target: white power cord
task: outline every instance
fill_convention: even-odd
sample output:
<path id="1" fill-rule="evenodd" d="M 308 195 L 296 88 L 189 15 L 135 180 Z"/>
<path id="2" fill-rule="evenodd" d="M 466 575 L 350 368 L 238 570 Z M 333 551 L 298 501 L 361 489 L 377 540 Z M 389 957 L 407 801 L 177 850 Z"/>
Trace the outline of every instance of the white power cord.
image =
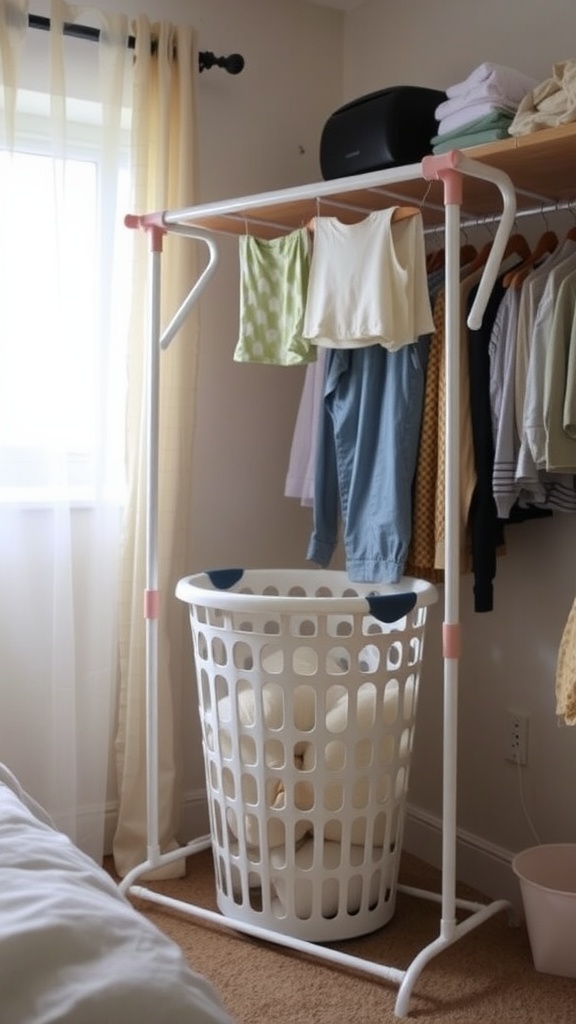
<path id="1" fill-rule="evenodd" d="M 519 794 L 520 804 L 530 830 L 538 845 L 541 845 L 542 841 L 534 825 L 526 804 L 525 800 L 523 780 L 523 766 L 517 761 L 518 778 Z"/>

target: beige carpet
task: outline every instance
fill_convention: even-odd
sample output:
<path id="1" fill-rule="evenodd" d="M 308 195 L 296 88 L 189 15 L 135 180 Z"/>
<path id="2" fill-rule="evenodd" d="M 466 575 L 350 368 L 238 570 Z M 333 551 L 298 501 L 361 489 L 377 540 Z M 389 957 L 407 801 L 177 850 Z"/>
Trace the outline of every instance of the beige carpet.
<path id="1" fill-rule="evenodd" d="M 133 904 L 181 946 L 192 968 L 211 979 L 237 1024 L 383 1024 L 397 1020 L 394 1014 L 397 986 L 322 963 L 284 948 L 258 941 L 225 927 L 200 922 L 136 897 Z M 419 1024 L 441 1021 L 455 1024 L 576 1024 L 576 980 L 535 972 L 525 927 L 510 927 L 506 913 L 499 913 L 428 962 L 415 985 L 410 1005 L 410 1018 Z M 439 911 L 437 904 L 398 892 L 395 917 L 386 927 L 371 935 L 338 945 L 346 952 L 405 969 L 424 946 L 438 937 Z M 187 878 L 154 884 L 153 889 L 212 909 L 216 909 L 211 855 L 208 851 L 189 859 Z M 439 872 L 405 854 L 401 866 L 401 883 L 439 892 Z M 478 895 L 464 888 L 458 890 L 461 897 L 476 899 Z"/>

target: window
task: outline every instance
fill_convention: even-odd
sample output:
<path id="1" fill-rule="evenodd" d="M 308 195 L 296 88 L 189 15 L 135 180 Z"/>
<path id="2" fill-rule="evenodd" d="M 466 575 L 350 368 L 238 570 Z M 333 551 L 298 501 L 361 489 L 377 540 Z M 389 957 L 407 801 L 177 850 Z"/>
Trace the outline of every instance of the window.
<path id="1" fill-rule="evenodd" d="M 67 159 L 53 160 L 45 118 L 30 117 L 14 152 L 0 151 L 0 296 L 0 500 L 37 503 L 61 497 L 82 503 L 106 496 L 117 500 L 124 488 L 124 347 L 128 308 L 131 234 L 123 225 L 123 215 L 128 208 L 128 165 L 116 166 L 108 184 L 90 118 L 66 124 L 73 137 L 72 151 L 67 137 Z M 50 468 L 58 458 L 61 466 L 56 484 Z"/>

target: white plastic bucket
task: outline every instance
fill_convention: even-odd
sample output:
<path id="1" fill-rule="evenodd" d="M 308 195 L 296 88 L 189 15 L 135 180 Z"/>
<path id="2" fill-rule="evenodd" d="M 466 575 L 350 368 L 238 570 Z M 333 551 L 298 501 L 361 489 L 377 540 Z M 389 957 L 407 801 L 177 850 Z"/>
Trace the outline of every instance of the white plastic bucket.
<path id="1" fill-rule="evenodd" d="M 334 941 L 368 933 L 386 924 L 394 914 L 427 609 L 437 596 L 435 588 L 425 581 L 406 578 L 394 585 L 352 584 L 345 573 L 314 570 L 227 570 L 188 577 L 177 584 L 176 595 L 188 604 L 194 647 L 218 906 L 226 916 L 309 941 Z"/>
<path id="2" fill-rule="evenodd" d="M 512 867 L 519 880 L 534 965 L 538 971 L 567 977 L 576 977 L 576 844 L 544 844 L 523 851 L 514 857 Z"/>

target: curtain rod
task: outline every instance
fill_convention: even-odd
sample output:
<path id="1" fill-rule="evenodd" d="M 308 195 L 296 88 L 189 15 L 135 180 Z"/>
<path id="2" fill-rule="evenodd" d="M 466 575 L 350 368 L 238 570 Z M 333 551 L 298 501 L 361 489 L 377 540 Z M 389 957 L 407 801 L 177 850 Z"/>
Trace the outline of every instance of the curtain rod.
<path id="1" fill-rule="evenodd" d="M 231 74 L 237 74 L 241 72 L 244 66 L 244 58 L 239 54 L 232 54 L 226 57 L 217 57 L 213 52 L 203 51 L 198 53 L 199 71 L 207 70 L 215 66 L 222 68 Z M 64 23 L 63 28 L 64 35 L 92 42 L 98 42 L 100 37 L 100 29 L 73 23 Z M 50 31 L 51 25 L 49 18 L 31 14 L 28 18 L 29 27 L 46 31 Z M 134 49 L 136 41 L 134 36 L 129 36 L 127 44 L 129 49 Z M 153 42 L 153 51 L 155 46 Z"/>

